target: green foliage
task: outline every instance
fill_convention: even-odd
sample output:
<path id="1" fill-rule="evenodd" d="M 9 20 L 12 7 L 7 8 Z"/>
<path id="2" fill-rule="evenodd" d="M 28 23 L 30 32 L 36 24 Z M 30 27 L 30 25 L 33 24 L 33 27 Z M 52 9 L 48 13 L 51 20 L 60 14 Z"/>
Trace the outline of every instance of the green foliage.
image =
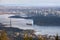
<path id="1" fill-rule="evenodd" d="M 28 35 L 26 34 L 24 34 L 24 40 L 29 40 Z"/>
<path id="2" fill-rule="evenodd" d="M 6 32 L 4 31 L 3 30 L 0 34 L 0 40 L 8 40 L 8 37 Z"/>

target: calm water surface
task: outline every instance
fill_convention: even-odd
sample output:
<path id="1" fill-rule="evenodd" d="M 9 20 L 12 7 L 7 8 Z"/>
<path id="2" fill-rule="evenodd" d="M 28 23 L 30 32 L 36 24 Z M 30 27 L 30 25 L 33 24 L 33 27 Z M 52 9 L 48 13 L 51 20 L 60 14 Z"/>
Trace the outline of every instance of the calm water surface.
<path id="1" fill-rule="evenodd" d="M 16 18 L 11 18 L 12 23 L 12 27 L 14 27 L 22 29 L 32 29 L 36 31 L 36 34 L 45 34 L 54 35 L 58 33 L 60 36 L 60 27 L 58 26 L 39 26 L 35 25 L 31 26 L 25 24 L 25 23 L 27 20 L 28 19 Z M 5 27 L 11 27 L 9 26 L 10 24 L 10 18 L 7 17 L 12 16 L 14 15 L 3 14 L 5 15 L 0 15 L 0 23 L 3 23 L 8 25 Z"/>

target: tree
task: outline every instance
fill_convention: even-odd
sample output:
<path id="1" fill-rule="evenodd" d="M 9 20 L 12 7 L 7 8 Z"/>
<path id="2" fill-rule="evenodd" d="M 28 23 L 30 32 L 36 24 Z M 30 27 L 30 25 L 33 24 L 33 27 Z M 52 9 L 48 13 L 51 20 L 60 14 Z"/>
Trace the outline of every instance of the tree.
<path id="1" fill-rule="evenodd" d="M 55 38 L 55 40 L 58 40 L 58 33 Z"/>
<path id="2" fill-rule="evenodd" d="M 9 39 L 6 32 L 5 31 L 1 31 L 0 40 L 9 40 Z"/>
<path id="3" fill-rule="evenodd" d="M 24 35 L 24 40 L 29 40 L 28 35 L 26 32 Z"/>
<path id="4" fill-rule="evenodd" d="M 39 35 L 38 40 L 46 40 L 40 35 Z"/>
<path id="5" fill-rule="evenodd" d="M 33 40 L 33 36 L 31 35 L 30 34 L 29 40 Z"/>

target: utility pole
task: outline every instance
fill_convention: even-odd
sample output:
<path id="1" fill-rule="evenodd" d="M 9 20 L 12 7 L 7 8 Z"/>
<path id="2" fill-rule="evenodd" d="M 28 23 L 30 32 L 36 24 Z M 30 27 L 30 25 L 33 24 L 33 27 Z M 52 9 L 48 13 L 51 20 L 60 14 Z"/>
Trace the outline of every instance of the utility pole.
<path id="1" fill-rule="evenodd" d="M 10 20 L 10 27 L 12 27 L 11 21 L 11 17 Z"/>

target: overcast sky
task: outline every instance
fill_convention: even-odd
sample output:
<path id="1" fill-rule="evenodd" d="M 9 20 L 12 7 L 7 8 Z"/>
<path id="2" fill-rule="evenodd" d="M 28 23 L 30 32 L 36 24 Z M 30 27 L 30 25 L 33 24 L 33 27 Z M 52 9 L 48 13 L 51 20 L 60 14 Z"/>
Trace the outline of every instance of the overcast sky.
<path id="1" fill-rule="evenodd" d="M 14 5 L 27 6 L 60 6 L 60 0 L 0 0 L 0 5 Z"/>

